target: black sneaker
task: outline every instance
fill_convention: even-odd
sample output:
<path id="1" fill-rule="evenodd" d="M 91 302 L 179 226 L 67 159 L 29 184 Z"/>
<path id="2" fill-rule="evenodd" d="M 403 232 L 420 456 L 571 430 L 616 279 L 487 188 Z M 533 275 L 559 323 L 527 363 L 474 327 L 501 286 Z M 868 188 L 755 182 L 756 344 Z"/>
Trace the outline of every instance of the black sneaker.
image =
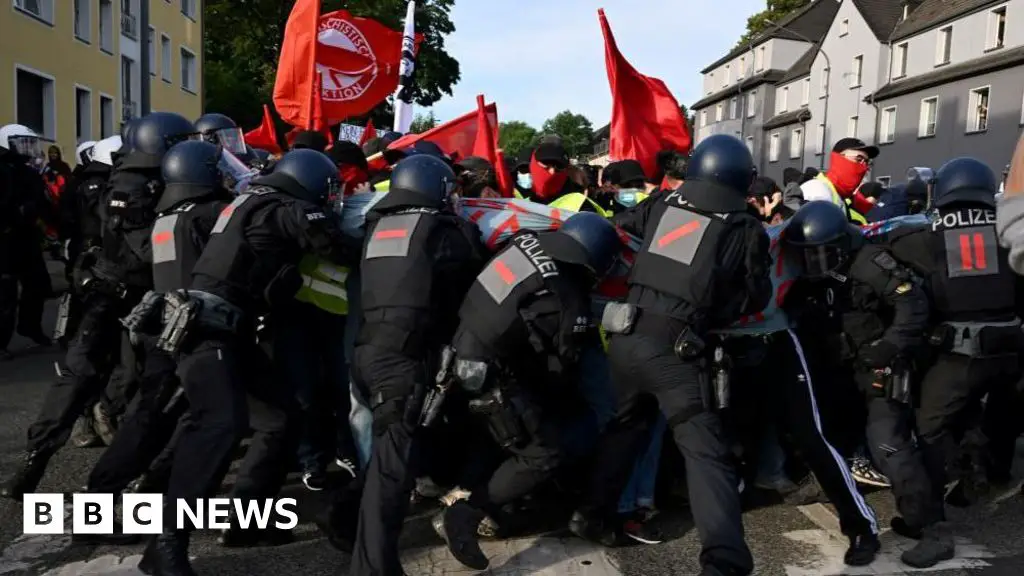
<path id="1" fill-rule="evenodd" d="M 850 537 L 850 544 L 844 555 L 844 563 L 849 566 L 865 566 L 871 564 L 875 559 L 881 547 L 880 542 L 877 536 L 873 534 L 868 534 Z"/>
<path id="2" fill-rule="evenodd" d="M 473 507 L 467 501 L 461 500 L 444 510 L 443 527 L 444 538 L 450 551 L 457 561 L 465 566 L 475 570 L 486 570 L 489 565 L 489 560 L 480 548 L 477 531 L 480 523 L 484 516 L 483 512 Z"/>
<path id="3" fill-rule="evenodd" d="M 635 541 L 643 544 L 652 545 L 661 544 L 664 540 L 663 534 L 652 525 L 651 521 L 657 513 L 654 511 L 639 510 L 624 521 L 622 528 L 623 534 L 627 537 Z"/>
<path id="4" fill-rule="evenodd" d="M 573 534 L 582 539 L 599 544 L 606 547 L 615 547 L 618 543 L 618 535 L 615 530 L 600 519 L 596 517 L 579 510 L 574 512 L 569 524 L 569 529 Z"/>
<path id="5" fill-rule="evenodd" d="M 325 489 L 327 485 L 327 476 L 325 472 L 317 470 L 311 470 L 302 474 L 302 484 L 310 491 L 321 491 Z"/>

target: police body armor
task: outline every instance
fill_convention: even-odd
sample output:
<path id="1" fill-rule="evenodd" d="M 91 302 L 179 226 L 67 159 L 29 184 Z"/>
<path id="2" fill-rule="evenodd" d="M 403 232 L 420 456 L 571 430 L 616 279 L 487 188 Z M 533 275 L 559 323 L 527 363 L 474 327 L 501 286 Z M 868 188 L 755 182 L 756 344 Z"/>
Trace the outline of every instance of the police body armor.
<path id="1" fill-rule="evenodd" d="M 154 224 L 151 236 L 153 263 L 153 271 L 154 291 L 160 293 L 189 288 L 191 284 L 191 274 L 208 239 L 207 232 L 211 230 L 226 205 L 221 202 L 211 201 L 199 203 L 187 202 L 161 215 Z"/>
<path id="2" fill-rule="evenodd" d="M 939 325 L 931 337 L 932 344 L 943 350 L 970 356 L 998 354 L 1002 351 L 1016 350 L 1020 340 L 1019 321 L 1016 316 L 1016 275 L 1007 265 L 1009 253 L 998 244 L 995 210 L 987 207 L 951 207 L 938 212 L 933 218 L 930 229 L 893 235 L 892 251 L 901 260 L 910 264 L 924 277 Z"/>
<path id="3" fill-rule="evenodd" d="M 119 282 L 132 287 L 147 290 L 152 286 L 150 231 L 156 216 L 153 208 L 161 190 L 161 183 L 147 171 L 128 169 L 114 170 L 111 176 L 103 222 L 102 256 L 95 268 L 97 275 L 107 281 Z"/>
<path id="4" fill-rule="evenodd" d="M 83 248 L 99 244 L 102 237 L 102 221 L 100 215 L 102 211 L 102 203 L 106 189 L 106 184 L 109 177 L 109 167 L 102 170 L 92 170 L 91 165 L 83 171 L 83 177 L 76 190 L 77 205 L 75 209 L 77 213 L 79 228 L 78 232 L 81 236 Z"/>
<path id="5" fill-rule="evenodd" d="M 682 197 L 678 190 L 651 201 L 658 203 L 652 209 L 644 234 L 644 241 L 634 261 L 629 283 L 646 287 L 681 299 L 700 311 L 709 310 L 714 304 L 716 295 L 730 288 L 722 284 L 722 278 L 733 271 L 719 270 L 717 262 L 719 242 L 732 226 L 743 225 L 744 214 L 738 213 L 721 214 L 699 211 Z"/>

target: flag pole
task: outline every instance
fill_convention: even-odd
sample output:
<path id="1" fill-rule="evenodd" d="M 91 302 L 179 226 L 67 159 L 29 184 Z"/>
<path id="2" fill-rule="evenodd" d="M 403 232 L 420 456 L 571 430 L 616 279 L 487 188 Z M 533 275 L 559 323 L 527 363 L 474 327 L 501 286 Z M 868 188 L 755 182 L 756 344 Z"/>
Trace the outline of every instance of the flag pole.
<path id="1" fill-rule="evenodd" d="M 317 64 L 317 56 L 319 40 L 319 26 L 321 11 L 321 4 L 320 0 L 315 0 L 317 17 L 316 20 L 317 24 L 313 34 L 313 45 L 312 49 L 313 53 L 311 75 L 313 79 L 313 86 L 309 96 L 307 122 L 307 130 L 315 130 L 315 120 L 313 116 L 317 91 L 322 91 L 322 79 Z"/>
<path id="2" fill-rule="evenodd" d="M 415 65 L 415 1 L 408 1 L 402 43 L 402 58 L 399 70 L 399 84 L 394 94 L 394 122 L 393 127 L 394 131 L 404 134 L 409 130 L 412 120 L 412 110 L 411 93 L 413 76 Z"/>

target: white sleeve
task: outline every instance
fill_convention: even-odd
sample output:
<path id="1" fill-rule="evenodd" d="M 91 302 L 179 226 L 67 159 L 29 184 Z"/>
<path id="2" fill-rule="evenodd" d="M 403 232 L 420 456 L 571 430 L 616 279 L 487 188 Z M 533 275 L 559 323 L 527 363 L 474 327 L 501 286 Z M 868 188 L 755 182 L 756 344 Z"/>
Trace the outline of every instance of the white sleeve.
<path id="1" fill-rule="evenodd" d="M 801 185 L 801 190 L 805 201 L 808 202 L 822 200 L 832 202 L 832 197 L 831 192 L 826 184 L 817 179 L 812 179 Z"/>

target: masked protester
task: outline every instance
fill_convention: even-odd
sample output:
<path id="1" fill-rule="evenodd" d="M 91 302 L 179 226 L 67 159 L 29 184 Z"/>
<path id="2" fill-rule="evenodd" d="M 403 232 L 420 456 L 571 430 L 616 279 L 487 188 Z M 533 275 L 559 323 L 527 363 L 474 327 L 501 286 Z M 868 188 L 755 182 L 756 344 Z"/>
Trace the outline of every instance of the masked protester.
<path id="1" fill-rule="evenodd" d="M 456 165 L 458 187 L 457 192 L 461 197 L 472 198 L 502 198 L 494 168 L 486 159 L 475 156 L 470 156 L 459 161 Z"/>
<path id="2" fill-rule="evenodd" d="M 844 209 L 851 221 L 860 224 L 867 224 L 865 214 L 874 206 L 856 193 L 869 169 L 872 161 L 879 155 L 879 149 L 875 146 L 871 146 L 856 138 L 843 138 L 834 145 L 830 157 L 829 168 L 825 174 L 819 174 L 813 179 L 803 183 L 801 189 L 804 202 L 823 200 L 831 202 Z"/>
<path id="3" fill-rule="evenodd" d="M 602 173 L 602 188 L 609 192 L 596 199 L 609 211 L 614 214 L 619 214 L 626 210 L 634 207 L 648 198 L 645 175 L 639 162 L 632 160 L 623 160 L 614 162 L 605 167 Z"/>
<path id="4" fill-rule="evenodd" d="M 534 186 L 531 171 L 531 163 L 533 158 L 534 148 L 530 147 L 521 151 L 516 163 L 515 170 L 514 197 L 522 199 L 533 199 Z"/>
<path id="5" fill-rule="evenodd" d="M 363 185 L 368 183 L 370 177 L 367 159 L 362 149 L 354 143 L 346 141 L 338 141 L 333 144 L 328 153 L 338 167 L 341 181 L 346 196 L 350 195 Z"/>

